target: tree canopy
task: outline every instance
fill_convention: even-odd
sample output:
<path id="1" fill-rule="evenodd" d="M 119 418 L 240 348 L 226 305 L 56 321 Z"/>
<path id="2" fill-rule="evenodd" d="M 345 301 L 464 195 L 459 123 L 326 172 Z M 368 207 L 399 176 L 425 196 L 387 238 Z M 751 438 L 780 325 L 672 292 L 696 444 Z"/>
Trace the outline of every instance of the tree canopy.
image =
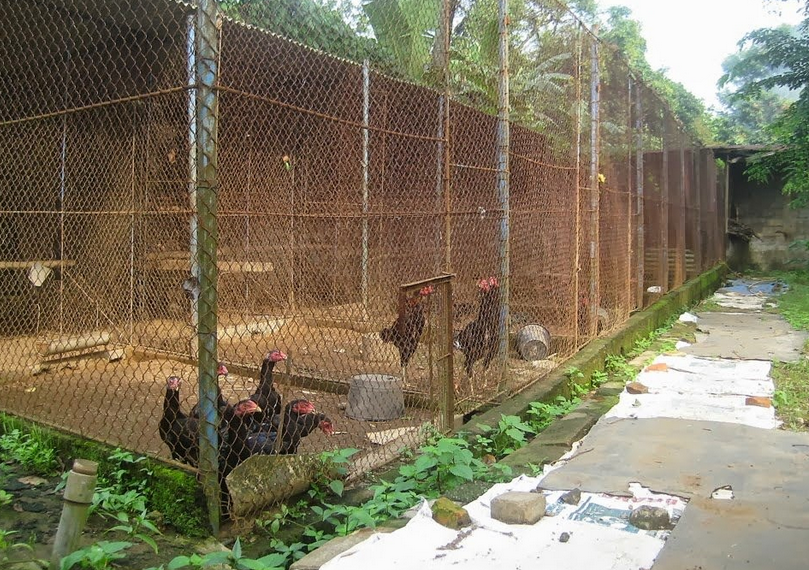
<path id="1" fill-rule="evenodd" d="M 632 70 L 658 94 L 670 107 L 673 113 L 686 128 L 704 142 L 712 142 L 714 138 L 711 129 L 711 119 L 703 102 L 680 83 L 674 81 L 667 76 L 664 70 L 654 70 L 646 59 L 647 45 L 639 22 L 631 17 L 631 9 L 621 6 L 607 8 L 607 19 L 604 31 L 599 35 L 602 39 L 616 46 L 623 54 Z"/>
<path id="2" fill-rule="evenodd" d="M 765 181 L 774 177 L 784 177 L 784 192 L 794 197 L 793 206 L 809 206 L 809 16 L 793 31 L 787 28 L 760 29 L 750 33 L 744 39 L 743 46 L 750 46 L 754 51 L 754 55 L 742 69 L 750 73 L 756 73 L 761 66 L 773 72 L 745 82 L 733 96 L 746 102 L 760 100 L 762 93 L 780 87 L 787 88 L 798 93 L 797 100 L 789 104 L 766 130 L 771 142 L 781 147 L 780 152 L 754 157 L 747 174 L 758 181 Z M 727 80 L 732 81 L 736 76 L 730 75 Z"/>
<path id="3" fill-rule="evenodd" d="M 738 52 L 727 57 L 723 63 L 723 74 L 718 83 L 719 90 L 717 96 L 724 108 L 717 113 L 714 124 L 717 139 L 723 143 L 736 145 L 751 144 L 771 144 L 775 142 L 775 135 L 769 128 L 788 107 L 798 95 L 786 88 L 759 88 L 745 93 L 747 86 L 778 74 L 780 70 L 767 59 L 760 44 L 743 44 Z M 784 31 L 788 33 L 795 33 L 794 29 L 785 26 Z"/>

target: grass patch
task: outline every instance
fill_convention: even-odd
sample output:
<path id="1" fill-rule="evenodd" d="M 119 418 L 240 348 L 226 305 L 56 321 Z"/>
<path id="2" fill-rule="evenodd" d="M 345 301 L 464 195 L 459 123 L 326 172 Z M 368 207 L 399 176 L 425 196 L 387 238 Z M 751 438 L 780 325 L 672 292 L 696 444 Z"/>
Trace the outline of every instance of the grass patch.
<path id="1" fill-rule="evenodd" d="M 803 357 L 800 361 L 791 363 L 777 362 L 773 363 L 772 376 L 776 386 L 776 390 L 773 401 L 779 416 L 784 423 L 785 428 L 795 431 L 807 431 L 807 420 L 809 420 L 809 360 Z"/>
<path id="2" fill-rule="evenodd" d="M 789 288 L 778 300 L 778 312 L 795 328 L 799 330 L 809 330 L 809 274 L 803 273 L 793 275 L 795 276 L 788 280 Z"/>
<path id="3" fill-rule="evenodd" d="M 784 423 L 784 428 L 796 431 L 807 431 L 807 421 L 809 421 L 809 360 L 806 356 L 809 342 L 803 348 L 804 356 L 797 362 L 774 362 L 771 375 L 777 388 L 772 401 L 779 417 Z M 787 291 L 775 298 L 778 307 L 772 311 L 781 315 L 797 330 L 809 330 L 809 271 L 803 270 L 786 272 L 775 272 L 767 275 L 766 278 L 775 278 L 785 281 L 788 285 Z"/>

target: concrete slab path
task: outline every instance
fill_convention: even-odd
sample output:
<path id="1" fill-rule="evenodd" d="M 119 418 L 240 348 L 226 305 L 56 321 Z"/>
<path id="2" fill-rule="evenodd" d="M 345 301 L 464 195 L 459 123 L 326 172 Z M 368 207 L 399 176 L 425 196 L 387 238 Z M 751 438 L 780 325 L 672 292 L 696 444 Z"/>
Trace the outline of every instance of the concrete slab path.
<path id="1" fill-rule="evenodd" d="M 323 566 L 327 570 L 372 566 L 377 570 L 392 568 L 516 568 L 644 570 L 799 569 L 809 568 L 809 434 L 781 431 L 770 400 L 775 388 L 769 375 L 772 359 L 790 360 L 799 358 L 807 335 L 795 333 L 779 316 L 767 313 L 758 285 L 748 287 L 756 296 L 755 302 L 744 299 L 745 283 L 736 282 L 732 291 L 719 292 L 718 300 L 729 307 L 726 312 L 698 314 L 699 341 L 679 354 L 661 356 L 636 379 L 648 388 L 648 394 L 622 393 L 620 403 L 607 413 L 571 451 L 539 477 L 522 477 L 494 487 L 467 506 L 474 525 L 458 532 L 435 524 L 424 507 L 404 529 L 363 542 Z M 527 491 L 539 486 L 548 504 L 547 516 L 534 525 L 505 525 L 489 518 L 490 499 L 508 490 Z M 676 524 L 672 530 L 642 531 L 629 523 L 628 513 L 642 505 L 665 507 Z M 559 508 L 560 493 L 576 488 L 582 491 L 581 505 Z M 570 540 L 559 541 L 562 533 Z"/>

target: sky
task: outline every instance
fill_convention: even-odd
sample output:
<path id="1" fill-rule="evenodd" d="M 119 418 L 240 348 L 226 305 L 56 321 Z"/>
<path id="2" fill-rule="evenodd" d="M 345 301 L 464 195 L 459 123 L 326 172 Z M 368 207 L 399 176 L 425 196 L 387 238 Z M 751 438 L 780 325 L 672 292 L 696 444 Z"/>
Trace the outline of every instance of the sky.
<path id="1" fill-rule="evenodd" d="M 761 27 L 774 27 L 785 23 L 796 24 L 802 19 L 799 7 L 804 3 L 796 0 L 767 3 L 763 0 L 598 0 L 601 8 L 618 5 L 626 6 L 632 10 L 632 17 L 642 24 L 642 33 L 647 42 L 647 59 L 654 69 L 668 68 L 667 76 L 681 83 L 709 106 L 719 106 L 716 97 L 716 82 L 722 74 L 722 61 L 729 55 L 737 51 L 737 42 L 748 32 Z M 780 8 L 780 15 L 772 11 L 774 7 Z"/>

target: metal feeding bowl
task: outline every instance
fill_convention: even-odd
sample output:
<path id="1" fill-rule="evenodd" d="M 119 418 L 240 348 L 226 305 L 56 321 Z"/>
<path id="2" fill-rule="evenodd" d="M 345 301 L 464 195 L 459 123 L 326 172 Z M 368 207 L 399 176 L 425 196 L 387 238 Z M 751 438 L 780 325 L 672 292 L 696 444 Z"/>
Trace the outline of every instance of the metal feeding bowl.
<path id="1" fill-rule="evenodd" d="M 524 360 L 531 361 L 535 361 L 544 359 L 549 355 L 551 344 L 551 336 L 548 330 L 540 324 L 532 324 L 524 327 L 518 332 L 516 342 L 519 353 Z"/>
<path id="2" fill-rule="evenodd" d="M 397 419 L 403 416 L 405 408 L 402 384 L 399 377 L 381 374 L 362 374 L 351 377 L 349 389 L 346 415 L 352 419 L 375 421 L 384 421 Z"/>

